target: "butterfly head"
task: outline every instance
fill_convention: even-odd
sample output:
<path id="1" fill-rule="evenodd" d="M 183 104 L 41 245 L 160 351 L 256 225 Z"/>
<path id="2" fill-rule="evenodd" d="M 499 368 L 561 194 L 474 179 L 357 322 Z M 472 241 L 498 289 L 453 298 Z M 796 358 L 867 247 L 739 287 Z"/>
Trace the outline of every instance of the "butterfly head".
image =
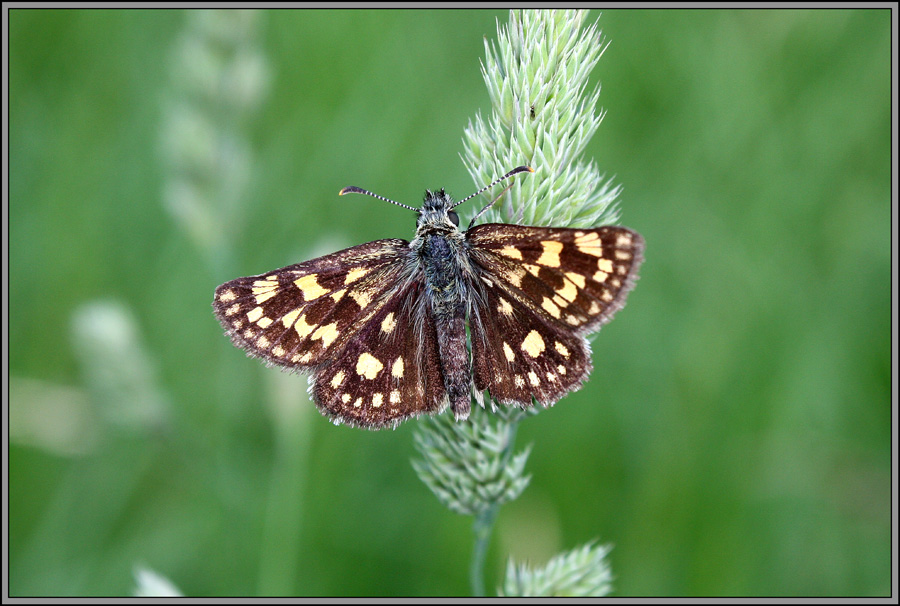
<path id="1" fill-rule="evenodd" d="M 418 212 L 417 230 L 425 226 L 436 231 L 458 232 L 459 216 L 453 209 L 457 206 L 479 195 L 495 185 L 514 175 L 524 172 L 535 172 L 531 167 L 521 166 L 514 169 L 473 194 L 456 203 L 443 189 L 433 192 L 427 189 L 422 207 L 418 209 L 381 196 L 355 186 L 347 187 L 341 190 L 338 194 L 356 193 L 368 195 L 414 211 Z M 481 210 L 472 221 L 469 226 L 488 209 L 496 200 L 496 198 Z"/>
<path id="2" fill-rule="evenodd" d="M 444 190 L 434 191 L 426 190 L 425 197 L 417 219 L 417 229 L 426 225 L 433 229 L 444 231 L 457 231 L 459 224 L 459 216 L 453 209 L 456 205 L 452 199 Z"/>

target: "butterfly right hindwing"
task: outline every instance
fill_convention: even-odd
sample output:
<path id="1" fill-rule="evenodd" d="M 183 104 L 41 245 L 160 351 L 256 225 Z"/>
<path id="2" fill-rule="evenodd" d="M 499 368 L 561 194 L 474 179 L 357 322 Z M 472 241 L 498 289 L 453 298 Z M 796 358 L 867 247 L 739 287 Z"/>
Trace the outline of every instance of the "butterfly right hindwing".
<path id="1" fill-rule="evenodd" d="M 570 391 L 581 385 L 591 370 L 590 351 L 584 338 L 549 321 L 534 309 L 530 303 L 512 290 L 507 290 L 491 277 L 483 279 L 482 298 L 483 304 L 477 314 L 473 312 L 471 342 L 475 388 L 480 392 L 487 390 L 493 399 L 502 403 L 527 407 L 532 405 L 532 398 L 542 405 L 552 404 Z"/>
<path id="2" fill-rule="evenodd" d="M 589 229 L 531 227 L 503 224 L 486 224 L 471 229 L 467 234 L 471 258 L 476 271 L 472 287 L 478 292 L 472 314 L 472 350 L 476 390 L 488 390 L 496 400 L 529 407 L 533 399 L 544 405 L 551 404 L 581 385 L 591 370 L 590 348 L 583 336 L 598 329 L 621 307 L 637 276 L 637 270 L 643 258 L 643 238 L 627 228 L 611 226 Z"/>

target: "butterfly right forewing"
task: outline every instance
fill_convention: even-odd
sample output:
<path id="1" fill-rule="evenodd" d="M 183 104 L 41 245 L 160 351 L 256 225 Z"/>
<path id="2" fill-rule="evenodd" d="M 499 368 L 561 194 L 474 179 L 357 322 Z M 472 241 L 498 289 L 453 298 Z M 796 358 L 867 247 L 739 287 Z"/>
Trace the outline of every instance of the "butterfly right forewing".
<path id="1" fill-rule="evenodd" d="M 473 281 L 477 296 L 473 311 L 472 347 L 476 390 L 488 390 L 498 401 L 530 407 L 533 399 L 542 404 L 551 404 L 581 385 L 591 370 L 590 350 L 583 335 L 596 330 L 623 306 L 628 292 L 633 286 L 643 256 L 643 239 L 630 229 L 614 226 L 586 229 L 531 227 L 502 224 L 485 224 L 469 230 L 467 237 L 476 277 Z"/>

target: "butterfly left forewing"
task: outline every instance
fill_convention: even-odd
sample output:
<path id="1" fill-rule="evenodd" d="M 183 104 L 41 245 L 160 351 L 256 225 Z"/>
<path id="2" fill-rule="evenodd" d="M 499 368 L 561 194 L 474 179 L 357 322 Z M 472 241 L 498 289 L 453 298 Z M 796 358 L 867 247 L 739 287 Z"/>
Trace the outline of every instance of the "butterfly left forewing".
<path id="1" fill-rule="evenodd" d="M 385 303 L 387 294 L 397 287 L 408 267 L 408 242 L 392 239 L 371 242 L 260 275 L 235 279 L 220 285 L 216 290 L 213 306 L 217 317 L 235 344 L 251 355 L 264 359 L 267 363 L 291 369 L 301 369 L 322 363 L 342 349 L 355 334 Z"/>
<path id="2" fill-rule="evenodd" d="M 596 330 L 624 305 L 628 291 L 633 287 L 643 255 L 643 238 L 627 228 L 611 226 L 588 229 L 532 227 L 488 223 L 469 230 L 467 237 L 475 274 L 474 289 L 477 293 L 472 315 L 472 347 L 476 389 L 487 389 L 499 401 L 529 406 L 532 398 L 543 404 L 551 404 L 583 382 L 591 370 L 590 351 L 583 335 Z"/>

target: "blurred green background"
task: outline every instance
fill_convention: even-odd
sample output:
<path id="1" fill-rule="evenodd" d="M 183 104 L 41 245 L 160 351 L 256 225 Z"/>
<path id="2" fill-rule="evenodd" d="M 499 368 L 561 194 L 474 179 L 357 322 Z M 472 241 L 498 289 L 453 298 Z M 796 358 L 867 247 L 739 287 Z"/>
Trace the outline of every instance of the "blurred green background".
<path id="1" fill-rule="evenodd" d="M 412 236 L 415 218 L 408 211 L 370 199 L 336 196 L 342 186 L 356 185 L 416 205 L 425 188 L 445 187 L 457 198 L 476 190 L 460 160 L 462 128 L 479 111 L 491 111 L 478 64 L 506 11 L 286 11 L 198 16 L 178 11 L 12 10 L 9 14 L 10 302 L 9 590 L 12 596 L 131 594 L 136 566 L 156 570 L 189 595 L 467 595 L 472 520 L 445 510 L 409 466 L 415 421 L 382 433 L 332 426 L 306 399 L 306 379 L 266 368 L 231 345 L 210 310 L 215 285 L 376 238 Z M 607 115 L 587 152 L 622 187 L 622 222 L 647 238 L 646 262 L 627 308 L 593 340 L 595 370 L 585 388 L 520 426 L 519 445 L 532 444 L 530 485 L 520 499 L 502 508 L 488 556 L 487 586 L 499 586 L 507 557 L 536 564 L 593 539 L 610 544 L 615 595 L 889 595 L 891 588 L 891 188 L 891 12 L 881 11 L 608 11 L 592 13 L 611 43 L 594 72 Z"/>

